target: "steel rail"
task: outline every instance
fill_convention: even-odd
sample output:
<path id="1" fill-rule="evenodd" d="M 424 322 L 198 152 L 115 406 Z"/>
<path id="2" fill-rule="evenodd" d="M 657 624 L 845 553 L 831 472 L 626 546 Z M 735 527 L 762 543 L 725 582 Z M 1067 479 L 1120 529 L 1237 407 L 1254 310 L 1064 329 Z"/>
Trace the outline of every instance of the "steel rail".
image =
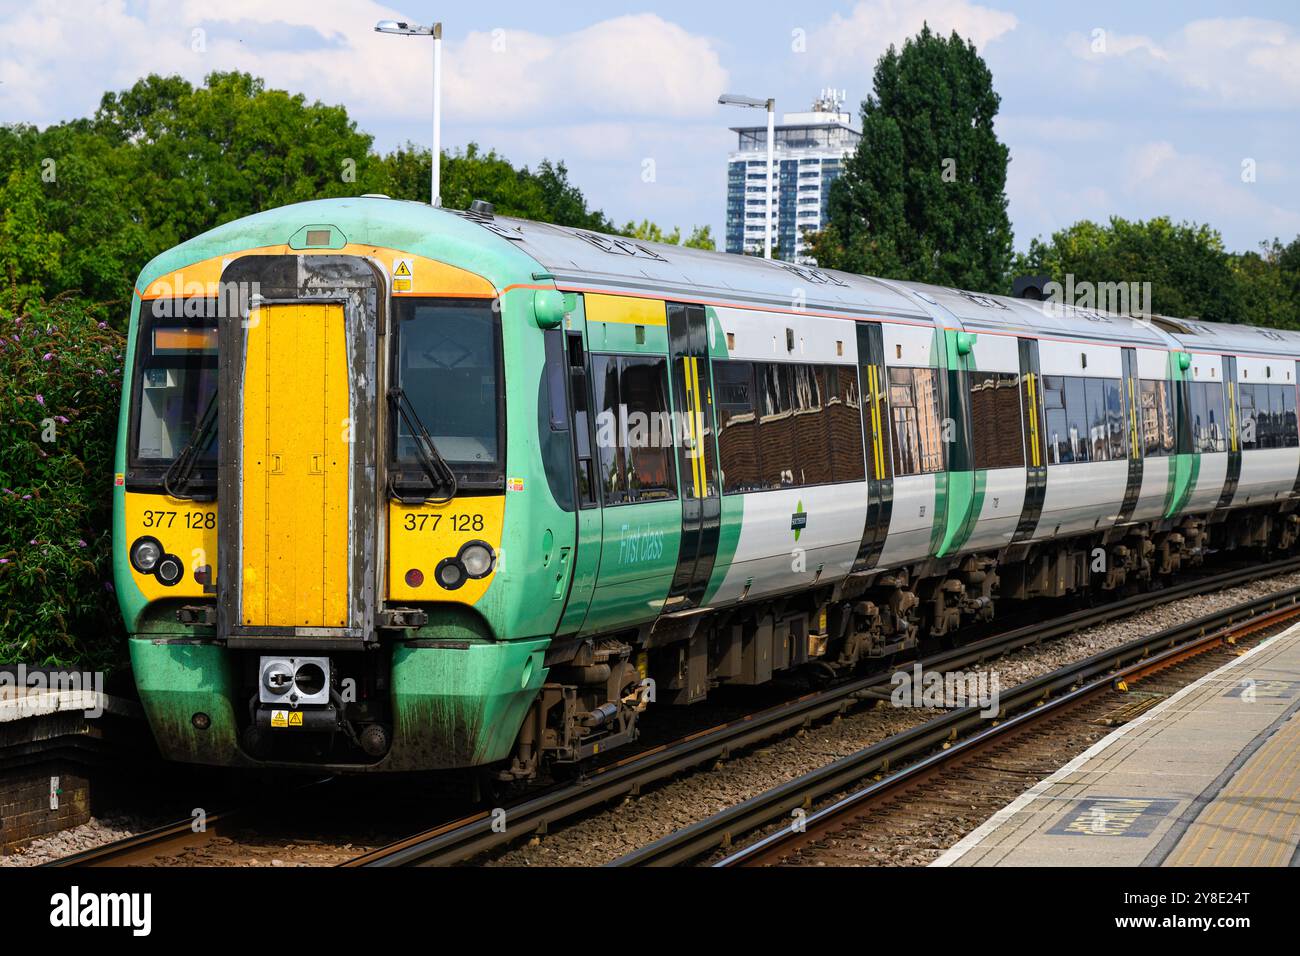
<path id="1" fill-rule="evenodd" d="M 194 830 L 195 818 L 191 816 L 126 838 L 43 863 L 42 867 L 75 867 L 130 866 L 151 861 L 169 852 L 207 844 L 215 837 L 228 835 L 241 827 L 245 827 L 257 808 L 253 803 L 204 815 L 202 829 Z M 297 791 L 328 784 L 334 777 L 325 777 L 301 784 L 292 789 Z"/>

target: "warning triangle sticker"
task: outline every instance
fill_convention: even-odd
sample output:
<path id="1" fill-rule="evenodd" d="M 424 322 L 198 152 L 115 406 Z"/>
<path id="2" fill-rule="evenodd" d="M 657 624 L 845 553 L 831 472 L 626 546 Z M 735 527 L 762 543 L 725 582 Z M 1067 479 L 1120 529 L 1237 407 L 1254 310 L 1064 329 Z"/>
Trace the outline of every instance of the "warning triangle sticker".
<path id="1" fill-rule="evenodd" d="M 394 274 L 397 277 L 411 277 L 412 274 L 408 260 L 399 260 L 396 268 Z"/>

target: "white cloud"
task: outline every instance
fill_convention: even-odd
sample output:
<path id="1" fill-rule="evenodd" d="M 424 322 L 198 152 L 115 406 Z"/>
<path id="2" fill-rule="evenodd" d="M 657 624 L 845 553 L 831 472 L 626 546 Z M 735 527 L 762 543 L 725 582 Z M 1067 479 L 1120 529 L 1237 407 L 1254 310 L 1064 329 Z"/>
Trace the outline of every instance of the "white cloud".
<path id="1" fill-rule="evenodd" d="M 178 4 L 152 0 L 128 8 L 123 0 L 87 0 L 74 18 L 56 0 L 39 0 L 20 11 L 0 12 L 0 32 L 8 48 L 0 63 L 0 115 L 44 123 L 92 112 L 104 90 L 125 88 L 146 72 L 177 73 L 196 83 L 213 70 L 243 70 L 264 78 L 270 86 L 305 92 L 312 99 L 345 103 L 355 118 L 428 114 L 431 103 L 431 41 L 373 33 L 376 20 L 401 16 L 395 9 L 370 0 L 225 0 L 220 5 L 194 0 Z M 562 115 L 677 118 L 708 115 L 728 77 L 713 43 L 651 13 L 607 19 L 571 33 L 551 36 L 511 29 L 447 37 L 444 46 L 444 110 L 449 120 L 489 117 L 494 121 Z"/>
<path id="2" fill-rule="evenodd" d="M 974 43 L 981 52 L 991 42 L 1014 30 L 1018 22 L 1014 15 L 964 0 L 861 0 L 846 17 L 835 13 L 828 22 L 809 35 L 806 55 L 820 72 L 828 76 L 839 77 L 847 73 L 870 78 L 879 57 L 892 44 L 899 46 L 907 39 L 918 33 L 927 22 L 932 30 L 946 36 L 954 31 Z"/>
<path id="3" fill-rule="evenodd" d="M 1221 230 L 1228 223 L 1247 222 L 1258 237 L 1300 233 L 1300 212 L 1270 203 L 1263 196 L 1261 183 L 1242 182 L 1240 166 L 1228 165 L 1201 155 L 1183 152 L 1168 141 L 1156 140 L 1137 145 L 1126 152 L 1123 184 L 1128 206 L 1148 215 L 1163 214 L 1209 223 Z"/>
<path id="4" fill-rule="evenodd" d="M 1167 77 L 1191 93 L 1197 105 L 1245 109 L 1272 109 L 1300 106 L 1300 37 L 1290 25 L 1264 19 L 1243 17 L 1203 19 L 1190 22 L 1161 42 L 1145 36 L 1106 33 L 1104 48 L 1098 49 L 1094 37 L 1071 34 L 1066 43 L 1074 54 L 1100 70 L 1119 64 Z M 1122 89 L 1134 82 L 1131 73 L 1118 70 L 1111 79 Z"/>

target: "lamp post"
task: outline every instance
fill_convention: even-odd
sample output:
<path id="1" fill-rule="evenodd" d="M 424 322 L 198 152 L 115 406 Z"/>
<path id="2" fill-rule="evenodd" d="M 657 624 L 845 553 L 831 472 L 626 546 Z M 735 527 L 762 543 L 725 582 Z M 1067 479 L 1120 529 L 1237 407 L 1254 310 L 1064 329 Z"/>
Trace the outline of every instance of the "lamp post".
<path id="1" fill-rule="evenodd" d="M 436 207 L 441 206 L 440 185 L 441 121 L 441 85 L 440 81 L 442 28 L 441 22 L 437 22 L 430 26 L 423 26 L 402 21 L 382 20 L 375 25 L 375 32 L 406 36 L 431 36 L 433 40 L 433 130 L 431 188 L 431 204 Z"/>
<path id="2" fill-rule="evenodd" d="M 718 100 L 718 104 L 757 108 L 765 108 L 767 112 L 767 175 L 766 198 L 766 218 L 764 252 L 764 258 L 772 259 L 773 207 L 774 171 L 774 112 L 775 102 L 774 98 L 760 99 L 732 94 L 722 94 Z"/>

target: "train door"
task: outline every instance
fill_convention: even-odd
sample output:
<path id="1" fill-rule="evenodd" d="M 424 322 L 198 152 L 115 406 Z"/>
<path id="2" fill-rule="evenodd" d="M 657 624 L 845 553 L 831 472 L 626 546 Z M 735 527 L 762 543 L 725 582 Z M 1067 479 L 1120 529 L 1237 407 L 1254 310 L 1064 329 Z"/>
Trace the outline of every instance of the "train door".
<path id="1" fill-rule="evenodd" d="M 1048 455 L 1043 410 L 1038 342 L 1030 338 L 1020 338 L 1018 342 L 1020 371 L 1022 386 L 1022 419 L 1025 436 L 1026 460 L 1026 490 L 1019 523 L 1012 539 L 1013 543 L 1031 539 L 1037 528 L 1046 494 Z"/>
<path id="2" fill-rule="evenodd" d="M 594 453 L 594 422 L 591 410 L 591 392 L 585 340 L 585 321 L 578 313 L 582 306 L 579 296 L 579 304 L 565 330 L 556 334 L 556 360 L 561 361 L 565 370 L 568 410 L 571 425 L 576 523 L 576 535 L 567 600 L 558 629 L 559 634 L 570 634 L 580 630 L 586 617 L 600 564 L 602 548 L 602 523 L 596 457 Z M 557 587 L 564 587 L 564 582 L 557 580 Z M 548 350 L 548 362 L 553 360 Z"/>
<path id="3" fill-rule="evenodd" d="M 1239 416 L 1237 370 L 1237 360 L 1235 356 L 1225 355 L 1222 359 L 1222 368 L 1228 429 L 1227 440 L 1228 459 L 1224 485 L 1216 507 L 1216 517 L 1230 506 L 1235 496 L 1241 473 L 1242 463 L 1242 452 Z M 1297 362 L 1297 381 L 1300 381 L 1300 362 Z M 1297 490 L 1300 490 L 1300 477 L 1297 477 Z"/>
<path id="4" fill-rule="evenodd" d="M 380 281 L 372 265 L 352 256 L 247 256 L 234 260 L 222 273 L 226 287 L 259 289 L 239 315 L 219 324 L 219 393 L 228 397 L 220 403 L 218 474 L 221 500 L 239 504 L 218 511 L 218 628 L 233 646 L 273 636 L 365 641 L 374 631 L 376 616 L 376 468 L 378 402 L 375 385 Z"/>
<path id="5" fill-rule="evenodd" d="M 716 454 L 714 412 L 706 312 L 703 306 L 668 303 L 667 314 L 673 393 L 673 407 L 677 439 L 682 518 L 681 545 L 667 603 L 669 609 L 700 605 L 712 574 L 719 538 L 721 506 Z"/>
<path id="6" fill-rule="evenodd" d="M 243 561 L 242 626 L 346 627 L 349 483 L 347 446 L 342 423 L 348 420 L 350 401 L 343 308 L 338 302 L 266 305 L 252 310 L 246 342 L 242 445 L 243 470 L 242 503 L 244 514 L 241 547 Z"/>
<path id="7" fill-rule="evenodd" d="M 893 488 L 887 405 L 887 387 L 882 329 L 878 323 L 860 323 L 857 327 L 861 405 L 864 441 L 867 454 L 868 502 L 867 517 L 858 553 L 853 566 L 854 572 L 869 570 L 875 566 L 883 549 L 889 528 L 893 501 Z"/>
<path id="8" fill-rule="evenodd" d="M 1123 379 L 1121 391 L 1125 410 L 1126 446 L 1128 462 L 1128 469 L 1126 491 L 1116 524 L 1123 524 L 1131 519 L 1139 499 L 1143 480 L 1143 445 L 1139 438 L 1140 410 L 1137 403 L 1140 395 L 1140 382 L 1135 348 L 1122 348 L 1122 369 Z"/>

